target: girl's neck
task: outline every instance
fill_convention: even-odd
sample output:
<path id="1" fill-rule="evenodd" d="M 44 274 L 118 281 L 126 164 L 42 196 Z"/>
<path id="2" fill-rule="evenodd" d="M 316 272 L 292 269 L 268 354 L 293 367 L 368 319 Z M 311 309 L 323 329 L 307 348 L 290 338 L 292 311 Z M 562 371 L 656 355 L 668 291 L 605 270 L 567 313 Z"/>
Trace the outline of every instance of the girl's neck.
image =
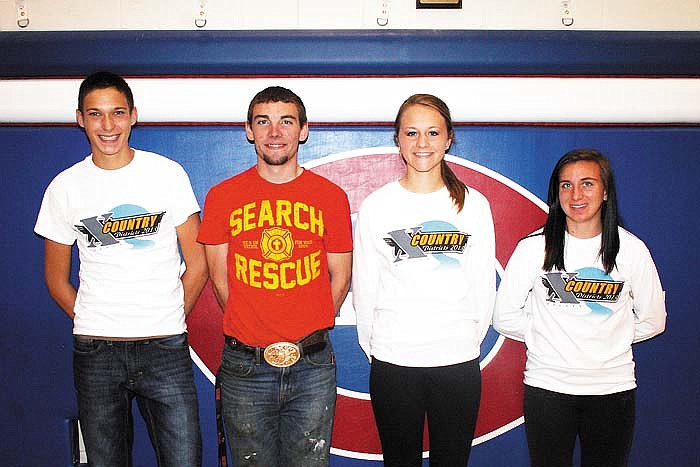
<path id="1" fill-rule="evenodd" d="M 408 171 L 399 181 L 399 184 L 408 191 L 416 193 L 430 193 L 438 191 L 445 186 L 445 185 L 440 172 L 432 172 L 420 173 Z"/>

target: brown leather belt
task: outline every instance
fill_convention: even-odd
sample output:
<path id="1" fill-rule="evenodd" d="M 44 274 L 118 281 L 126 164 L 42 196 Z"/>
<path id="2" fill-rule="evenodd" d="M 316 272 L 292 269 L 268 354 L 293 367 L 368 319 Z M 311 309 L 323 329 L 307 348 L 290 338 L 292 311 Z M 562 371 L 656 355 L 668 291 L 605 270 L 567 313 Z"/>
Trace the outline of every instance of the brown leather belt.
<path id="1" fill-rule="evenodd" d="M 289 342 L 278 342 L 271 344 L 266 347 L 257 347 L 248 345 L 231 336 L 225 336 L 226 344 L 232 349 L 241 351 L 255 355 L 258 359 L 262 355 L 266 362 L 275 367 L 287 367 L 293 365 L 304 355 L 309 355 L 324 349 L 328 340 L 328 329 L 315 331 L 315 332 L 303 338 L 295 343 Z"/>

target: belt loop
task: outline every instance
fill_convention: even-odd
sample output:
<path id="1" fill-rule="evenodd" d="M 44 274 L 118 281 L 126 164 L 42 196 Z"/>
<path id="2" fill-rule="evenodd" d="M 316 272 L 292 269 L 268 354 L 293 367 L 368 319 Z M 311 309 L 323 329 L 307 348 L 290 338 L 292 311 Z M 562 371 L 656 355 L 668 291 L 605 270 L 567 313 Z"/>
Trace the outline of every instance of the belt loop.
<path id="1" fill-rule="evenodd" d="M 261 362 L 261 348 L 259 347 L 255 347 L 255 360 L 257 365 L 259 365 Z"/>

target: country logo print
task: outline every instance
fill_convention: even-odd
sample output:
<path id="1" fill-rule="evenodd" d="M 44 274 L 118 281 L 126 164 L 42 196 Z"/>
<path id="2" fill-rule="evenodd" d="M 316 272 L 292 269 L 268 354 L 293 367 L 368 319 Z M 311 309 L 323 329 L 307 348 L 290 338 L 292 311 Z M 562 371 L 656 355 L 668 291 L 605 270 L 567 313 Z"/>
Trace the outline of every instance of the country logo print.
<path id="1" fill-rule="evenodd" d="M 578 278 L 579 272 L 570 273 L 552 272 L 543 275 L 543 283 L 546 287 L 548 291 L 548 301 L 572 304 L 577 304 L 584 301 L 615 303 L 619 299 L 624 283 L 620 281 L 593 279 L 595 280 Z"/>
<path id="2" fill-rule="evenodd" d="M 431 221 L 420 226 L 389 232 L 387 237 L 383 239 L 393 250 L 396 263 L 405 259 L 426 257 L 429 254 L 434 254 L 441 255 L 447 253 L 453 253 L 462 254 L 467 244 L 469 235 L 455 230 L 441 230 L 431 231 L 431 225 L 440 221 Z"/>
<path id="3" fill-rule="evenodd" d="M 165 211 L 150 213 L 141 207 L 133 205 L 119 205 L 107 213 L 82 219 L 75 227 L 81 234 L 85 235 L 88 242 L 88 247 L 107 246 L 114 245 L 124 241 L 135 246 L 144 246 L 144 242 L 139 242 L 138 238 L 149 236 L 157 233 L 163 218 Z"/>

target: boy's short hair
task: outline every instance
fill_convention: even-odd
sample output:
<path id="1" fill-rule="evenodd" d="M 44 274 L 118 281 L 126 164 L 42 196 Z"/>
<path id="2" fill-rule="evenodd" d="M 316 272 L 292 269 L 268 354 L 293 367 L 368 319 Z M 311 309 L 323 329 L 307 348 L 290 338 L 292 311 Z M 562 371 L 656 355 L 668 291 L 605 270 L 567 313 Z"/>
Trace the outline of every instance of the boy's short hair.
<path id="1" fill-rule="evenodd" d="M 123 78 L 113 73 L 106 71 L 98 71 L 87 76 L 80 85 L 78 99 L 78 110 L 83 111 L 83 105 L 85 97 L 91 92 L 98 89 L 114 88 L 125 96 L 128 104 L 129 113 L 133 110 L 134 104 L 133 94 L 129 86 Z"/>
<path id="2" fill-rule="evenodd" d="M 272 86 L 262 90 L 254 96 L 249 105 L 247 116 L 247 121 L 249 125 L 252 125 L 253 113 L 253 109 L 255 105 L 263 103 L 276 102 L 291 103 L 295 105 L 297 109 L 300 126 L 303 126 L 307 121 L 306 109 L 300 97 L 290 90 L 286 88 L 278 86 Z"/>

